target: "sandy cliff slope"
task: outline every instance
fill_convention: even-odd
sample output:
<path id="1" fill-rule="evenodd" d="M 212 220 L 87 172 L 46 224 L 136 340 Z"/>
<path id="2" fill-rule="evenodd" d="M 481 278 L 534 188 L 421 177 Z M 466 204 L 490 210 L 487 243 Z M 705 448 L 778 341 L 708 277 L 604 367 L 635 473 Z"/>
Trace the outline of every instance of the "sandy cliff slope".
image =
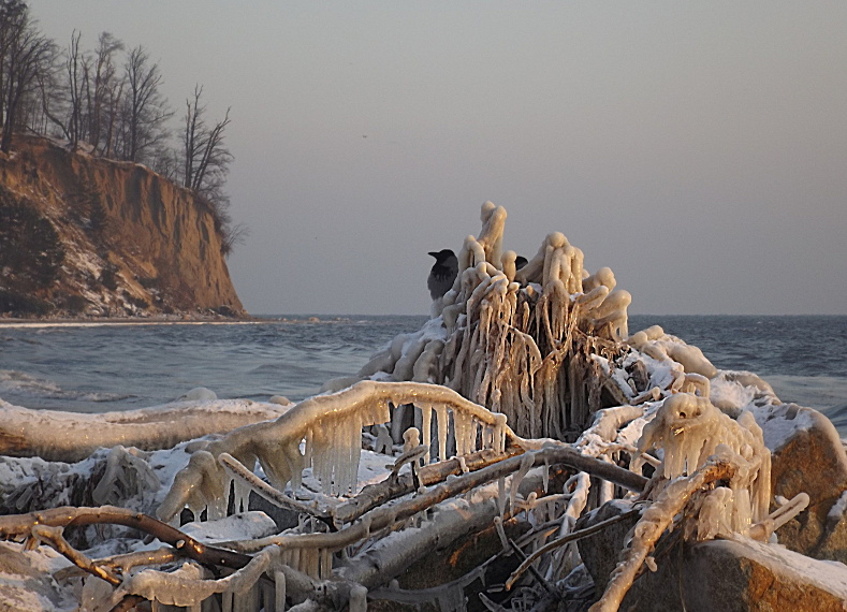
<path id="1" fill-rule="evenodd" d="M 231 281 L 222 250 L 222 242 L 213 213 L 191 193 L 141 165 L 101 159 L 81 153 L 73 153 L 40 137 L 17 138 L 16 149 L 8 156 L 0 156 L 0 312 L 24 315 L 79 315 L 114 316 L 217 312 L 235 316 L 245 314 Z"/>

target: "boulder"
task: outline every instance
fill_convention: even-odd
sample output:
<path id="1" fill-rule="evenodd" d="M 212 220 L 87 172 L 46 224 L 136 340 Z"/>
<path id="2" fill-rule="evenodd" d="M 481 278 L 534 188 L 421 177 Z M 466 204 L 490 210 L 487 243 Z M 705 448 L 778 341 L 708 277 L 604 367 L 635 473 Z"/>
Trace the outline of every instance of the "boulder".
<path id="1" fill-rule="evenodd" d="M 593 580 L 598 594 L 604 591 L 612 571 L 617 563 L 628 533 L 638 520 L 639 516 L 635 515 L 611 525 L 599 532 L 578 540 L 577 544 L 580 556 Z M 620 499 L 615 499 L 580 517 L 575 526 L 575 530 L 580 530 L 625 513 L 632 508 L 631 501 Z"/>
<path id="2" fill-rule="evenodd" d="M 682 543 L 675 532 L 661 538 L 654 555 L 658 571 L 652 572 L 647 569 L 638 577 L 621 605 L 621 610 L 652 612 L 674 611 L 701 612 L 800 611 L 841 611 L 847 609 L 847 566 L 841 563 L 817 560 L 789 550 L 780 545 L 763 543 L 744 538 L 736 540 L 714 540 L 698 543 Z M 635 518 L 617 523 L 579 542 L 580 553 L 586 568 L 595 581 L 596 597 L 602 595 Z M 580 519 L 577 528 L 584 528 L 625 512 L 630 508 L 626 502 L 616 499 Z"/>
<path id="3" fill-rule="evenodd" d="M 847 565 L 816 560 L 786 549 L 782 546 L 745 539 L 740 541 L 714 540 L 686 546 L 678 544 L 672 547 L 664 557 L 657 558 L 658 572 L 646 571 L 635 583 L 622 604 L 621 610 L 660 612 L 684 610 L 688 612 L 753 612 L 773 612 L 787 610 L 794 612 L 844 611 L 847 600 Z"/>
<path id="4" fill-rule="evenodd" d="M 837 431 L 829 419 L 816 410 L 791 404 L 784 404 L 760 409 L 754 412 L 758 423 L 762 428 L 765 442 L 772 452 L 772 479 L 773 495 L 789 499 L 798 493 L 805 492 L 811 497 L 808 509 L 781 528 L 777 533 L 780 542 L 791 550 L 817 558 L 847 562 L 847 521 L 844 516 L 845 503 L 838 503 L 847 489 L 847 456 Z"/>

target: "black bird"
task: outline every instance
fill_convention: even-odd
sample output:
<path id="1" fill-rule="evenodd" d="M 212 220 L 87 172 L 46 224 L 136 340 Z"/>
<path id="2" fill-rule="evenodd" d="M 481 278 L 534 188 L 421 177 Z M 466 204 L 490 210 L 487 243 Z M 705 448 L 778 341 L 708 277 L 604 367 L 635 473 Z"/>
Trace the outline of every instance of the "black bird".
<path id="1" fill-rule="evenodd" d="M 520 270 L 522 268 L 527 265 L 528 261 L 526 257 L 521 256 L 517 256 L 515 260 L 516 270 Z"/>
<path id="2" fill-rule="evenodd" d="M 436 259 L 436 263 L 433 266 L 428 277 L 427 284 L 432 299 L 435 300 L 441 297 L 452 288 L 453 284 L 458 272 L 458 260 L 454 252 L 448 248 L 437 252 L 429 252 L 428 254 Z"/>

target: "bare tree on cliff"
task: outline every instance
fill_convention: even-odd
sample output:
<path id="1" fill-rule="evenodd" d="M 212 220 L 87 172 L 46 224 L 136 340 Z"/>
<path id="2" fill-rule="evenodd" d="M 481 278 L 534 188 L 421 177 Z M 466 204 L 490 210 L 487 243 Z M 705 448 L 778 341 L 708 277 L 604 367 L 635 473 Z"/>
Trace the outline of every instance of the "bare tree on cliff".
<path id="1" fill-rule="evenodd" d="M 196 84 L 193 100 L 187 99 L 184 121 L 181 182 L 196 194 L 212 201 L 219 199 L 233 156 L 224 143 L 225 131 L 230 122 L 228 107 L 224 119 L 211 126 L 205 122 L 206 107 L 201 101 L 203 87 Z"/>
<path id="2" fill-rule="evenodd" d="M 216 227 L 222 240 L 222 253 L 228 256 L 235 244 L 241 241 L 247 232 L 243 226 L 232 226 L 231 218 L 228 211 L 229 199 L 224 190 L 230 164 L 234 158 L 224 141 L 226 129 L 230 122 L 228 107 L 223 119 L 211 126 L 205 122 L 206 106 L 201 101 L 203 90 L 202 85 L 195 85 L 193 98 L 186 99 L 186 108 L 182 138 L 182 149 L 178 155 L 181 168 L 178 169 L 178 179 L 200 199 L 209 206 L 215 218 Z"/>
<path id="3" fill-rule="evenodd" d="M 34 98 L 40 77 L 51 65 L 55 53 L 54 44 L 40 33 L 30 18 L 28 5 L 21 0 L 0 0 L 0 118 L 2 118 L 2 134 L 0 134 L 0 150 L 6 152 L 10 151 L 13 132 L 21 127 L 24 123 L 21 111 L 28 98 Z"/>
<path id="4" fill-rule="evenodd" d="M 74 30 L 69 44 L 62 55 L 64 65 L 53 74 L 44 76 L 40 81 L 43 113 L 61 131 L 61 135 L 70 143 L 71 147 L 75 150 L 87 129 L 87 117 L 84 106 L 87 83 L 87 71 L 88 59 L 80 50 L 81 32 Z"/>
<path id="5" fill-rule="evenodd" d="M 54 70 L 45 73 L 40 79 L 42 111 L 60 135 L 75 149 L 80 141 L 86 142 L 96 151 L 107 157 L 114 157 L 115 134 L 124 79 L 118 76 L 114 59 L 115 54 L 123 48 L 123 43 L 107 32 L 102 32 L 98 39 L 98 47 L 92 52 L 83 52 L 80 47 L 81 33 L 74 30 L 70 43 L 61 56 L 61 65 L 57 65 Z"/>
<path id="6" fill-rule="evenodd" d="M 91 61 L 86 63 L 86 98 L 88 122 L 87 142 L 105 156 L 113 156 L 114 137 L 118 111 L 124 86 L 124 80 L 118 76 L 114 58 L 115 54 L 124 48 L 123 43 L 108 32 L 102 32 L 98 38 L 98 46 Z"/>
<path id="7" fill-rule="evenodd" d="M 167 140 L 168 134 L 165 123 L 174 114 L 168 109 L 166 100 L 162 96 L 159 89 L 163 80 L 157 64 L 150 65 L 149 55 L 143 46 L 140 45 L 130 50 L 125 66 L 125 76 L 126 84 L 121 107 L 120 129 L 118 135 L 118 153 L 121 158 L 129 161 L 144 162 L 154 158 L 153 154 Z"/>

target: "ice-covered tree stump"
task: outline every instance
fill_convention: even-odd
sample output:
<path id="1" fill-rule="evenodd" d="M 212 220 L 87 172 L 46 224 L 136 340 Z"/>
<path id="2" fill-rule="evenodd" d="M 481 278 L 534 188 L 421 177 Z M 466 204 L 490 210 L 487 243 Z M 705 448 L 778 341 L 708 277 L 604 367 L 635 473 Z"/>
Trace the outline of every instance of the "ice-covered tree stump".
<path id="1" fill-rule="evenodd" d="M 548 234 L 535 256 L 523 268 L 517 269 L 514 251 L 503 251 L 506 210 L 489 202 L 482 207 L 482 231 L 478 237 L 467 236 L 459 255 L 459 271 L 453 287 L 440 301 L 436 319 L 420 334 L 401 337 L 363 368 L 359 376 L 430 382 L 446 385 L 473 401 L 506 415 L 514 431 L 522 436 L 575 440 L 591 421 L 593 413 L 604 405 L 612 406 L 626 400 L 625 390 L 600 366 L 602 361 L 622 354 L 622 341 L 628 336 L 627 309 L 632 298 L 628 292 L 617 289 L 613 272 L 603 267 L 591 276 L 583 266 L 584 254 L 559 232 Z"/>

